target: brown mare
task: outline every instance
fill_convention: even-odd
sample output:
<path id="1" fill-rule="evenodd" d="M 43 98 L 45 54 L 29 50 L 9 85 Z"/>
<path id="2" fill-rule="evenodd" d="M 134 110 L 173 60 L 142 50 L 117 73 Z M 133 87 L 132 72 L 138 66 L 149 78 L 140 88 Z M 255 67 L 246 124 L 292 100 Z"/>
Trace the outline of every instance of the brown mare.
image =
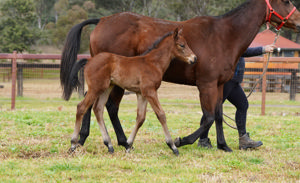
<path id="1" fill-rule="evenodd" d="M 102 52 L 89 59 L 82 59 L 74 65 L 70 78 L 74 84 L 78 83 L 77 73 L 85 64 L 84 73 L 88 88 L 87 93 L 82 102 L 78 103 L 77 110 L 75 127 L 71 142 L 71 151 L 76 149 L 81 123 L 83 116 L 90 106 L 94 105 L 93 109 L 96 117 L 103 137 L 104 143 L 108 148 L 110 152 L 114 152 L 111 140 L 106 129 L 103 117 L 104 108 L 112 88 L 116 85 L 122 88 L 135 92 L 137 96 L 137 103 L 138 107 L 137 112 L 136 124 L 127 142 L 130 147 L 131 147 L 139 128 L 142 126 L 146 116 L 147 103 L 149 102 L 162 126 L 164 131 L 167 145 L 171 148 L 176 155 L 179 153 L 172 139 L 167 126 L 165 114 L 159 102 L 157 95 L 157 90 L 161 83 L 163 75 L 174 58 L 181 60 L 188 64 L 196 63 L 196 56 L 187 45 L 185 40 L 182 35 L 182 29 L 176 30 L 165 35 L 154 44 L 153 49 L 149 50 L 146 55 L 131 57 L 126 57 L 106 52 Z M 70 96 L 73 89 L 77 86 L 73 85 L 72 90 L 68 91 L 67 95 Z"/>
<path id="2" fill-rule="evenodd" d="M 194 143 L 200 136 L 202 137 L 210 128 L 215 120 L 216 122 L 217 138 L 217 148 L 227 151 L 232 151 L 227 145 L 223 134 L 222 117 L 222 104 L 223 86 L 233 75 L 238 59 L 250 44 L 260 29 L 262 25 L 266 23 L 267 19 L 274 24 L 282 24 L 286 27 L 295 30 L 300 30 L 300 14 L 289 0 L 248 0 L 240 6 L 222 16 L 215 17 L 207 16 L 196 17 L 186 21 L 179 22 L 175 22 L 148 17 L 128 12 L 115 14 L 110 16 L 99 19 L 93 19 L 87 20 L 73 27 L 69 32 L 63 52 L 63 56 L 61 64 L 61 83 L 64 89 L 68 81 L 68 77 L 72 67 L 76 61 L 78 50 L 80 46 L 80 39 L 81 29 L 88 24 L 97 24 L 90 37 L 90 48 L 91 56 L 105 51 L 127 56 L 132 56 L 141 54 L 152 44 L 153 40 L 172 30 L 179 25 L 183 26 L 183 35 L 189 46 L 196 55 L 199 62 L 193 65 L 189 65 L 175 60 L 171 63 L 163 78 L 166 81 L 181 84 L 197 86 L 200 93 L 200 100 L 203 113 L 203 122 L 199 129 L 187 137 L 177 139 L 175 143 L 178 147 L 184 145 Z M 108 112 L 118 138 L 118 144 L 128 148 L 125 135 L 119 121 L 118 116 L 119 105 L 125 90 L 119 87 L 114 87 L 106 105 Z M 88 112 L 84 119 L 79 143 L 83 144 L 89 133 L 89 117 L 90 113 Z M 279 18 L 274 14 L 274 10 L 280 15 L 285 18 Z"/>

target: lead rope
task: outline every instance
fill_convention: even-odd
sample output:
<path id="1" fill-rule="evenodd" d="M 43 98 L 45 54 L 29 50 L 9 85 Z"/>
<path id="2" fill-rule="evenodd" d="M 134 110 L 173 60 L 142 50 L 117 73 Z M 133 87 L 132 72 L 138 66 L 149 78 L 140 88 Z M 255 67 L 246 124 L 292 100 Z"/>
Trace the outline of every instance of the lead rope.
<path id="1" fill-rule="evenodd" d="M 255 89 L 258 83 L 260 82 L 267 71 L 268 66 L 270 59 L 270 54 L 272 53 L 267 53 L 268 55 L 267 63 L 260 78 L 258 79 L 250 91 L 250 92 L 247 97 L 248 98 L 249 98 Z M 278 30 L 275 37 L 273 44 L 274 45 L 275 45 L 280 35 L 280 30 Z M 223 120 L 225 124 L 232 128 L 237 130 L 237 127 L 235 127 L 229 124 L 224 118 L 225 117 L 223 117 Z M 223 113 L 223 116 L 224 116 L 225 116 L 231 120 L 234 121 L 236 120 L 227 115 Z"/>

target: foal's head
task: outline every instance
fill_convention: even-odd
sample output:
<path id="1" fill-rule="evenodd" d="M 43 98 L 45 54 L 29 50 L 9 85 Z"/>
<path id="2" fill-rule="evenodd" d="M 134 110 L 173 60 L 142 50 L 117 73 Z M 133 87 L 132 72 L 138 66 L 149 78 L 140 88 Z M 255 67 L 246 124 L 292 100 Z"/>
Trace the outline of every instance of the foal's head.
<path id="1" fill-rule="evenodd" d="M 186 42 L 182 35 L 182 28 L 178 29 L 177 27 L 173 33 L 174 45 L 175 43 L 173 50 L 172 48 L 172 52 L 174 56 L 175 57 L 183 61 L 188 63 L 189 64 L 195 63 L 197 59 L 196 55 L 193 52 L 189 47 Z"/>

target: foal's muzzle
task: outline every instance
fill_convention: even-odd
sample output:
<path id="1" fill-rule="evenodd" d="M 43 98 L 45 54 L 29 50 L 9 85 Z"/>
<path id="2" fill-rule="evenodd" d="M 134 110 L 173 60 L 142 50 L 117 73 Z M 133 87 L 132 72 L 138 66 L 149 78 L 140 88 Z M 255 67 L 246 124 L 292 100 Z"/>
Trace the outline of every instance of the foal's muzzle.
<path id="1" fill-rule="evenodd" d="M 191 55 L 193 56 L 188 57 L 188 62 L 189 64 L 193 64 L 197 61 L 197 57 L 195 55 Z"/>

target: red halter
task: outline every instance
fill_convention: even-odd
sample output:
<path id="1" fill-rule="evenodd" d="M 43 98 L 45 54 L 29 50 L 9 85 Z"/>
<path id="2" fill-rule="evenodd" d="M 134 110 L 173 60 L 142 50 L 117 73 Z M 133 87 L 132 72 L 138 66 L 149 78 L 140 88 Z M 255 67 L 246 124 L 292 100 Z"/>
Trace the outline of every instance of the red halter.
<path id="1" fill-rule="evenodd" d="M 292 14 L 296 11 L 296 7 L 294 7 L 290 13 L 284 18 L 275 11 L 272 7 L 269 1 L 270 0 L 265 0 L 267 5 L 270 10 L 269 15 L 267 14 L 266 18 L 266 22 L 268 22 L 272 25 L 278 30 L 280 30 L 284 24 L 285 24 Z M 276 25 L 271 22 L 271 17 L 273 14 L 278 17 L 282 21 L 280 25 Z"/>

